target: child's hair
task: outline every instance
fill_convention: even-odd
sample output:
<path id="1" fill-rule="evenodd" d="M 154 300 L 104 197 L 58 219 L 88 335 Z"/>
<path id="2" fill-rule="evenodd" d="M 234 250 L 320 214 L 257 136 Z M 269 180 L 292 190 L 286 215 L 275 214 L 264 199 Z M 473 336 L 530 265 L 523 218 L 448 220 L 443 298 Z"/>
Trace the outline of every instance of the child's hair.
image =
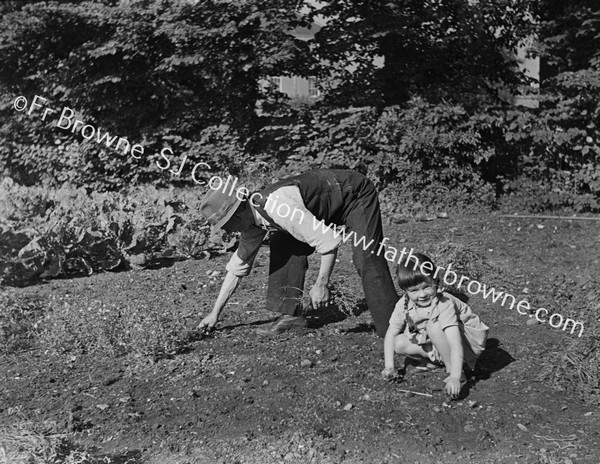
<path id="1" fill-rule="evenodd" d="M 396 274 L 399 287 L 404 291 L 410 287 L 426 282 L 432 284 L 438 285 L 438 279 L 433 277 L 436 272 L 436 267 L 430 258 L 423 254 L 419 253 L 415 253 L 405 260 L 401 261 Z M 423 263 L 430 263 L 422 269 Z"/>

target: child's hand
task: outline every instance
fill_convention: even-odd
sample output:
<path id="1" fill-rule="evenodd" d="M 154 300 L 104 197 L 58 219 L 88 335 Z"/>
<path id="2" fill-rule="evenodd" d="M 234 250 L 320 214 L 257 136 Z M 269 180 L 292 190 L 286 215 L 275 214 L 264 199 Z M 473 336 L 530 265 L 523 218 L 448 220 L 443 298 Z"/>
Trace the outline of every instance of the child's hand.
<path id="1" fill-rule="evenodd" d="M 198 330 L 202 332 L 208 332 L 213 329 L 216 324 L 218 320 L 218 316 L 212 313 L 211 313 L 203 319 L 198 326 L 197 329 Z"/>
<path id="2" fill-rule="evenodd" d="M 461 384 L 460 379 L 449 376 L 443 381 L 446 383 L 446 390 L 447 394 L 451 396 L 452 398 L 456 398 L 460 393 L 461 389 Z"/>
<path id="3" fill-rule="evenodd" d="M 383 379 L 387 381 L 390 381 L 395 379 L 398 378 L 398 374 L 395 369 L 391 368 L 385 368 L 381 373 Z"/>

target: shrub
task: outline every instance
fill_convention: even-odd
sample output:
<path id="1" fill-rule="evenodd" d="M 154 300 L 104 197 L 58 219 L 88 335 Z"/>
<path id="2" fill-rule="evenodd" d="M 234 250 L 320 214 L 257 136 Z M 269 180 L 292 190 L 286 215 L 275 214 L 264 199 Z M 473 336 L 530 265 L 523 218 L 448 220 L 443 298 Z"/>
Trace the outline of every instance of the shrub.
<path id="1" fill-rule="evenodd" d="M 529 212 L 533 213 L 550 212 L 583 212 L 596 211 L 600 204 L 594 194 L 588 193 L 581 193 L 575 185 L 573 179 L 580 174 L 567 171 L 552 172 L 551 178 L 545 180 L 537 173 L 531 172 L 531 176 L 522 176 L 513 180 L 506 181 L 503 186 L 504 191 L 497 203 L 500 209 L 511 212 Z"/>
<path id="2" fill-rule="evenodd" d="M 529 210 L 558 210 L 567 208 L 580 212 L 600 212 L 600 104 L 596 96 L 600 90 L 600 70 L 587 69 L 574 72 L 565 72 L 545 82 L 545 93 L 541 96 L 539 109 L 508 111 L 499 123 L 507 143 L 505 150 L 513 150 L 513 166 L 502 178 L 503 192 L 518 204 L 523 201 Z"/>
<path id="3" fill-rule="evenodd" d="M 599 111 L 591 91 L 598 88 L 597 77 L 588 75 L 556 80 L 556 94 L 543 100 L 539 109 L 491 107 L 479 108 L 474 112 L 459 104 L 440 103 L 434 104 L 415 97 L 402 106 L 392 106 L 379 110 L 373 107 L 331 109 L 315 107 L 264 127 L 261 135 L 265 149 L 282 164 L 279 174 L 288 175 L 312 168 L 350 168 L 367 174 L 381 190 L 388 187 L 399 200 L 399 210 L 418 202 L 429 209 L 464 210 L 495 207 L 499 198 L 501 207 L 533 211 L 569 209 L 584 212 L 600 211 L 600 157 Z M 391 213 L 403 215 L 400 210 Z"/>
<path id="4" fill-rule="evenodd" d="M 380 189 L 390 186 L 402 206 L 418 201 L 430 204 L 443 201 L 443 208 L 460 208 L 472 204 L 490 206 L 494 200 L 494 187 L 482 177 L 481 166 L 495 155 L 493 140 L 489 139 L 487 126 L 478 118 L 472 117 L 459 105 L 442 104 L 436 105 L 428 103 L 421 99 L 413 99 L 404 107 L 395 106 L 379 111 L 373 107 L 328 110 L 324 109 L 298 115 L 291 124 L 265 126 L 263 136 L 273 156 L 284 163 L 281 174 L 289 174 L 316 167 L 355 169 L 368 175 Z"/>

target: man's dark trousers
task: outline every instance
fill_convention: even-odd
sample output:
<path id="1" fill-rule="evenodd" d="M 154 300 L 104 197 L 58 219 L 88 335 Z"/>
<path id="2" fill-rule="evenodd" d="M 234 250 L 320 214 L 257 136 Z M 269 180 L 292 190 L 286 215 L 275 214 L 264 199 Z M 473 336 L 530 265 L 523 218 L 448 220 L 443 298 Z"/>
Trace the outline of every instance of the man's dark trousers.
<path id="1" fill-rule="evenodd" d="M 383 232 L 377 191 L 372 183 L 360 173 L 344 170 L 314 170 L 301 175 L 282 180 L 260 191 L 263 202 L 271 192 L 281 187 L 293 185 L 298 186 L 305 205 L 310 212 L 327 224 L 345 225 L 347 229 L 346 235 L 351 232 L 356 236 L 347 240 L 353 245 L 353 262 L 361 279 L 366 301 L 374 321 L 377 333 L 381 338 L 385 335 L 391 314 L 398 299 L 388 265 L 383 253 L 378 253 L 379 245 L 383 238 Z M 308 263 L 307 256 L 314 252 L 313 248 L 283 231 L 274 232 L 270 240 L 270 264 L 267 297 L 267 309 L 284 314 L 297 315 L 301 307 L 301 302 Z M 363 236 L 365 241 L 359 242 Z"/>

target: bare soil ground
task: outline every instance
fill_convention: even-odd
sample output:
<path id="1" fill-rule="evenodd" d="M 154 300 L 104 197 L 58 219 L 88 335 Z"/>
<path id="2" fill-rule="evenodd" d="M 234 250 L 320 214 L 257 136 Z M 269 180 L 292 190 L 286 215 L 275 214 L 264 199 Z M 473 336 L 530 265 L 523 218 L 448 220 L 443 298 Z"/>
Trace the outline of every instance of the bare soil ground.
<path id="1" fill-rule="evenodd" d="M 254 330 L 274 317 L 264 307 L 269 249 L 264 247 L 252 275 L 245 279 L 232 299 L 220 328 L 209 336 L 193 338 L 185 352 L 155 361 L 128 358 L 104 359 L 88 355 L 58 355 L 39 349 L 0 359 L 0 423 L 55 421 L 75 448 L 92 450 L 97 462 L 126 463 L 473 463 L 600 463 L 600 412 L 570 391 L 561 390 L 541 379 L 540 373 L 552 352 L 560 352 L 574 336 L 543 324 L 527 325 L 528 317 L 474 295 L 468 302 L 491 328 L 488 347 L 461 399 L 451 402 L 442 390 L 443 372 L 407 375 L 401 384 L 382 381 L 382 340 L 375 336 L 368 312 L 349 318 L 333 313 L 310 313 L 310 328 L 264 340 Z M 479 252 L 502 279 L 493 285 L 560 313 L 548 298 L 556 278 L 566 274 L 578 280 L 599 269 L 600 236 L 597 222 L 518 220 L 488 215 L 388 225 L 385 230 L 393 246 L 425 250 L 446 238 Z M 33 298 L 46 299 L 51 295 L 76 301 L 92 298 L 115 302 L 137 299 L 150 303 L 167 294 L 192 329 L 214 303 L 228 255 L 208 260 L 184 261 L 159 269 L 100 274 L 87 278 L 57 280 L 13 291 Z M 361 288 L 350 259 L 350 248 L 344 245 L 334 274 L 351 292 Z M 314 279 L 319 257 L 313 257 L 307 283 Z M 209 271 L 222 271 L 218 277 L 208 277 Z M 403 389 L 432 396 L 405 393 Z"/>

